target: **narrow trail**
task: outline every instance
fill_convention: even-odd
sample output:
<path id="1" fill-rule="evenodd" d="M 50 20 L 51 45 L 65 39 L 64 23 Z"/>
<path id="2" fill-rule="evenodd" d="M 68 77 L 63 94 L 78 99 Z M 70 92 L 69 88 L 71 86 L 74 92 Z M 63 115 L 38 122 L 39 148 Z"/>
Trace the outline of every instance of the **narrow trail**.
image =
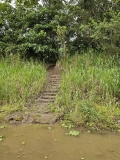
<path id="1" fill-rule="evenodd" d="M 41 92 L 31 101 L 29 103 L 27 107 L 26 108 L 24 113 L 22 112 L 17 112 L 11 115 L 10 114 L 8 118 L 7 116 L 8 121 L 12 124 L 21 123 L 38 123 L 49 124 L 53 124 L 62 116 L 60 113 L 55 115 L 55 114 L 50 111 L 50 106 L 55 100 L 59 90 L 60 85 L 60 81 L 61 77 L 59 66 L 58 68 L 55 64 L 50 64 L 46 66 L 47 74 L 47 81 L 43 87 Z"/>
<path id="2" fill-rule="evenodd" d="M 35 101 L 35 103 L 37 107 L 40 112 L 40 116 L 39 123 L 47 123 L 52 124 L 50 123 L 55 123 L 55 122 L 58 118 L 61 115 L 55 115 L 52 113 L 51 113 L 49 109 L 52 102 L 53 103 L 55 100 L 56 96 L 58 93 L 60 81 L 61 76 L 60 71 L 59 67 L 58 69 L 54 64 L 49 64 L 49 66 L 47 68 L 48 74 L 47 78 L 47 82 L 45 86 L 43 88 L 42 92 L 37 97 Z"/>
<path id="3" fill-rule="evenodd" d="M 36 103 L 37 101 L 39 107 L 42 112 L 45 112 L 46 107 L 50 105 L 49 104 L 55 101 L 56 96 L 58 92 L 60 81 L 60 76 L 61 78 L 59 70 L 53 66 L 51 66 L 48 70 L 47 84 L 44 86 L 43 90 L 36 100 Z"/>

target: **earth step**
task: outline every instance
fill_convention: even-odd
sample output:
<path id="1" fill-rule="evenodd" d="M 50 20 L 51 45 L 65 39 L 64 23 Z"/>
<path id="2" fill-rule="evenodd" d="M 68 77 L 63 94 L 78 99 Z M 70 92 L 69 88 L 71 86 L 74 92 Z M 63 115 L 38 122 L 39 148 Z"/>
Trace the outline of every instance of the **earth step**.
<path id="1" fill-rule="evenodd" d="M 43 94 L 43 95 L 56 96 L 56 92 L 52 93 L 54 92 L 46 92 L 46 90 Z"/>
<path id="2" fill-rule="evenodd" d="M 55 93 L 59 92 L 55 89 L 50 89 L 52 88 L 49 89 L 44 91 L 44 92 L 51 93 Z"/>
<path id="3" fill-rule="evenodd" d="M 48 79 L 49 77 L 52 78 L 60 79 L 62 77 L 58 75 L 54 75 L 50 74 L 48 75 Z"/>
<path id="4" fill-rule="evenodd" d="M 46 95 L 43 94 L 42 96 L 37 99 L 36 98 L 36 102 L 42 101 L 40 100 L 43 99 L 55 99 L 56 95 L 55 93 L 54 95 L 48 94 L 50 95 L 44 94 Z"/>
<path id="5" fill-rule="evenodd" d="M 39 101 L 44 102 L 54 102 L 54 99 L 45 99 L 43 98 Z"/>
<path id="6" fill-rule="evenodd" d="M 60 79 L 55 79 L 51 78 L 47 80 L 51 81 L 49 82 L 54 81 L 60 82 Z"/>
<path id="7" fill-rule="evenodd" d="M 55 99 L 56 95 L 50 96 L 44 95 L 43 94 L 42 99 Z"/>
<path id="8" fill-rule="evenodd" d="M 59 83 L 61 81 L 59 80 L 51 79 L 47 81 L 49 82 L 47 83 L 55 82 Z"/>
<path id="9" fill-rule="evenodd" d="M 51 71 L 48 75 L 59 76 L 60 78 L 61 75 L 54 73 L 54 75 Z"/>
<path id="10" fill-rule="evenodd" d="M 59 84 L 52 83 L 48 85 L 51 87 L 52 86 L 57 86 L 55 87 L 59 88 Z"/>
<path id="11" fill-rule="evenodd" d="M 53 89 L 54 88 L 58 89 L 59 87 L 57 85 L 51 84 L 53 85 L 50 85 L 49 89 L 52 88 Z"/>
<path id="12" fill-rule="evenodd" d="M 54 84 L 59 85 L 59 82 L 53 81 L 52 81 L 47 84 L 51 85 L 49 84 Z"/>
<path id="13" fill-rule="evenodd" d="M 51 86 L 51 89 L 58 89 L 58 86 Z"/>
<path id="14" fill-rule="evenodd" d="M 48 80 L 53 81 L 61 81 L 58 79 L 51 78 Z"/>
<path id="15" fill-rule="evenodd" d="M 49 80 L 53 81 L 51 80 L 60 81 L 60 79 L 58 78 L 49 77 Z"/>
<path id="16" fill-rule="evenodd" d="M 55 83 L 59 83 L 60 82 L 55 80 L 52 80 L 48 81 L 48 83 L 55 82 Z"/>
<path id="17" fill-rule="evenodd" d="M 55 98 L 56 96 L 56 94 L 44 94 L 41 98 L 45 97 L 48 98 L 50 97 Z"/>
<path id="18" fill-rule="evenodd" d="M 54 86 L 58 88 L 58 85 L 54 84 L 52 84 L 48 85 L 51 87 Z"/>
<path id="19" fill-rule="evenodd" d="M 56 93 L 58 93 L 58 89 L 54 89 L 50 88 L 47 90 L 45 90 L 45 92 L 54 93 L 58 94 Z"/>
<path id="20" fill-rule="evenodd" d="M 56 88 L 56 89 L 60 87 L 57 85 L 52 84 L 48 84 L 47 88 L 45 89 L 48 89 L 52 87 Z"/>
<path id="21" fill-rule="evenodd" d="M 54 80 L 60 81 L 60 78 L 56 77 L 51 77 L 51 76 L 47 79 Z"/>
<path id="22" fill-rule="evenodd" d="M 54 81 L 59 81 L 61 80 L 57 78 L 53 78 L 51 77 L 47 80 Z"/>
<path id="23" fill-rule="evenodd" d="M 50 92 L 48 91 L 57 93 L 58 92 L 58 88 L 60 88 L 56 85 L 54 85 L 55 88 L 51 88 L 54 86 L 52 85 L 51 85 L 47 86 L 47 88 L 43 91 L 46 92 Z"/>
<path id="24" fill-rule="evenodd" d="M 51 75 L 49 75 L 48 78 L 59 80 L 60 80 L 60 77 Z"/>
<path id="25" fill-rule="evenodd" d="M 60 76 L 50 75 L 49 74 L 48 78 L 60 79 L 61 77 Z"/>
<path id="26" fill-rule="evenodd" d="M 51 83 L 55 82 L 53 83 L 58 83 L 60 82 L 55 80 L 51 80 L 47 82 L 49 83 L 53 82 Z"/>
<path id="27" fill-rule="evenodd" d="M 48 81 L 48 85 L 55 83 L 58 85 L 60 83 L 57 81 L 50 81 L 49 83 Z"/>

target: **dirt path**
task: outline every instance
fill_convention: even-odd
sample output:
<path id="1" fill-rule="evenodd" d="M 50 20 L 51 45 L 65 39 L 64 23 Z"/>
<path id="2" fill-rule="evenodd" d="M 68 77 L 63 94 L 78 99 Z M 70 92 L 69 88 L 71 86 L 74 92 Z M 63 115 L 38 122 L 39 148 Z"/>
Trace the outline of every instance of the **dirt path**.
<path id="1" fill-rule="evenodd" d="M 50 111 L 50 106 L 55 100 L 56 96 L 58 93 L 60 81 L 61 76 L 59 67 L 55 66 L 55 64 L 50 64 L 46 66 L 48 73 L 47 77 L 47 81 L 45 85 L 43 87 L 42 91 L 36 96 L 32 102 L 30 102 L 27 108 L 26 108 L 24 113 L 19 112 L 13 113 L 15 114 L 10 115 L 7 118 L 10 123 L 37 123 L 52 124 L 56 122 L 62 115 L 60 114 L 55 115 L 55 114 Z"/>

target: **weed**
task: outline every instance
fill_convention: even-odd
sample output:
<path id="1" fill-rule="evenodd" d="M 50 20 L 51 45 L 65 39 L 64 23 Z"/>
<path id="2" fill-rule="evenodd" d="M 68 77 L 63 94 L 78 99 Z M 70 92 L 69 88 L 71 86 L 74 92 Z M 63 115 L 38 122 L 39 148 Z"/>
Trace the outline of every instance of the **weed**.
<path id="1" fill-rule="evenodd" d="M 79 135 L 79 132 L 77 131 L 70 131 L 68 134 L 68 135 L 77 136 Z"/>
<path id="2" fill-rule="evenodd" d="M 0 136 L 0 142 L 3 140 L 4 136 L 2 136 L 4 135 Z"/>
<path id="3" fill-rule="evenodd" d="M 49 127 L 48 126 L 48 130 L 51 130 L 53 128 Z"/>
<path id="4" fill-rule="evenodd" d="M 25 142 L 22 142 L 22 145 L 25 145 Z"/>
<path id="5" fill-rule="evenodd" d="M 61 121 L 61 126 L 68 129 L 74 128 L 75 126 L 72 122 L 68 120 L 63 120 L 65 121 Z"/>
<path id="6" fill-rule="evenodd" d="M 0 126 L 0 129 L 4 129 L 7 128 L 7 125 L 3 126 Z"/>

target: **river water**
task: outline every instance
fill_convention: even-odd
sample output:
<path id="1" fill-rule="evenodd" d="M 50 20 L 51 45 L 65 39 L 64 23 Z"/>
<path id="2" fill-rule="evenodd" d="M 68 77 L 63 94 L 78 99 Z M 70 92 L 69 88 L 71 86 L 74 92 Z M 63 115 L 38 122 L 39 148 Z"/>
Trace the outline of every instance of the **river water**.
<path id="1" fill-rule="evenodd" d="M 76 137 L 72 136 L 65 135 L 65 133 L 69 131 L 68 130 L 63 128 L 58 124 L 53 125 L 55 126 L 35 125 L 22 125 L 24 124 L 16 126 L 11 125 L 4 129 L 0 129 L 0 136 L 4 135 L 3 139 L 0 143 L 0 160 L 14 160 L 18 159 L 25 160 L 46 160 L 44 159 L 53 160 L 120 160 L 120 133 L 104 132 L 97 133 L 93 133 L 86 131 L 82 131 L 79 127 L 78 131 L 80 131 L 80 135 Z"/>

